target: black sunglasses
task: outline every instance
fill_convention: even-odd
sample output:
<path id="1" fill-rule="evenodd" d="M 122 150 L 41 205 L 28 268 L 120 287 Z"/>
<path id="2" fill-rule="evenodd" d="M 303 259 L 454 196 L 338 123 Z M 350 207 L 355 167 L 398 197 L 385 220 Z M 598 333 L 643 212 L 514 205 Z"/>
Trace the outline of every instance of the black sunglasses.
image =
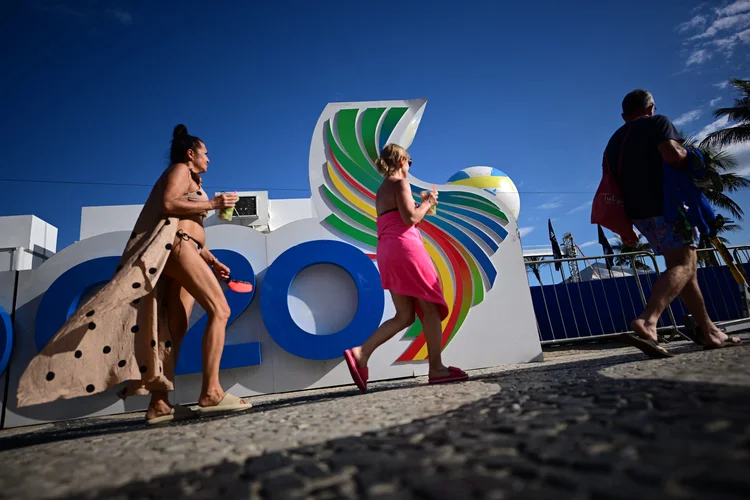
<path id="1" fill-rule="evenodd" d="M 412 160 L 410 157 L 408 160 L 408 165 L 411 166 L 412 164 Z"/>

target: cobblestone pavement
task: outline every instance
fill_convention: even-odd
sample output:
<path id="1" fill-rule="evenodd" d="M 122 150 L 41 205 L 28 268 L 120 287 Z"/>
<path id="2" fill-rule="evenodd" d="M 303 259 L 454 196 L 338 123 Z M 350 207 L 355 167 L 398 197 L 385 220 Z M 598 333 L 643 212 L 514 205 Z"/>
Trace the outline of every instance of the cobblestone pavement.
<path id="1" fill-rule="evenodd" d="M 118 499 L 173 498 L 199 499 L 210 498 L 444 498 L 454 500 L 469 498 L 547 498 L 586 499 L 613 498 L 750 498 L 750 336 L 743 335 L 744 346 L 705 352 L 688 342 L 668 345 L 678 357 L 651 361 L 632 348 L 602 347 L 547 351 L 547 362 L 473 371 L 471 382 L 431 387 L 423 379 L 373 384 L 370 392 L 361 396 L 352 386 L 290 395 L 253 398 L 255 409 L 241 414 L 191 421 L 159 428 L 145 428 L 142 413 L 114 418 L 102 418 L 0 432 L 0 498 L 95 498 Z"/>

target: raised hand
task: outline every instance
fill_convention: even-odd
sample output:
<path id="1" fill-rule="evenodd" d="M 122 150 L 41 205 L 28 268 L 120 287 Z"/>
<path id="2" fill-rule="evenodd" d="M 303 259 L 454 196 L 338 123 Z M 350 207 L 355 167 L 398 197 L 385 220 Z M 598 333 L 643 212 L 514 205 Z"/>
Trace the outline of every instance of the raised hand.
<path id="1" fill-rule="evenodd" d="M 234 207 L 239 198 L 236 194 L 228 193 L 221 193 L 216 195 L 212 198 L 211 203 L 213 209 L 221 209 L 230 207 Z"/>
<path id="2" fill-rule="evenodd" d="M 437 205 L 438 203 L 438 195 L 437 191 L 429 191 L 431 192 L 427 192 L 426 196 L 422 197 L 424 202 L 428 202 L 432 205 Z"/>

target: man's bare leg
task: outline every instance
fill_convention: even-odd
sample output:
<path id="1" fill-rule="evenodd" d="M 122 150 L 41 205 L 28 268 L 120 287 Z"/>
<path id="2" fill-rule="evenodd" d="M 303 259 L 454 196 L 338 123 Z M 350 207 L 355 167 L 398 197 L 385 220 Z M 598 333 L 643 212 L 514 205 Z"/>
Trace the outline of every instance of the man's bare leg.
<path id="1" fill-rule="evenodd" d="M 685 286 L 680 294 L 681 298 L 696 321 L 704 337 L 704 342 L 706 345 L 713 346 L 719 345 L 726 341 L 729 337 L 717 327 L 710 318 L 707 312 L 702 294 L 699 287 L 696 273 Z"/>
<path id="2" fill-rule="evenodd" d="M 631 323 L 631 327 L 637 335 L 644 339 L 657 341 L 657 324 L 659 318 L 666 308 L 682 291 L 691 279 L 696 276 L 697 262 L 695 249 L 684 247 L 684 248 L 665 250 L 664 254 L 667 270 L 658 278 L 651 291 L 651 295 L 643 312 Z M 661 346 L 659 349 L 666 352 Z"/>

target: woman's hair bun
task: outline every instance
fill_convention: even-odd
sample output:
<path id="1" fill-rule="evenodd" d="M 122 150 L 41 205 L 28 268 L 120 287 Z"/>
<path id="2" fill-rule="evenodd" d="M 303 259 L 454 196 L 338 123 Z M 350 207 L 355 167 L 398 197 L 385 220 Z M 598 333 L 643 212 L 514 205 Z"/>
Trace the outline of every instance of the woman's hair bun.
<path id="1" fill-rule="evenodd" d="M 188 130 L 186 126 L 182 124 L 178 124 L 174 129 L 173 134 L 173 138 L 175 139 L 182 136 L 188 136 Z"/>
<path id="2" fill-rule="evenodd" d="M 183 124 L 178 124 L 173 131 L 173 138 L 171 142 L 170 153 L 170 164 L 173 164 L 186 161 L 187 150 L 192 150 L 197 153 L 198 149 L 203 142 L 197 137 L 189 135 L 187 127 Z"/>

